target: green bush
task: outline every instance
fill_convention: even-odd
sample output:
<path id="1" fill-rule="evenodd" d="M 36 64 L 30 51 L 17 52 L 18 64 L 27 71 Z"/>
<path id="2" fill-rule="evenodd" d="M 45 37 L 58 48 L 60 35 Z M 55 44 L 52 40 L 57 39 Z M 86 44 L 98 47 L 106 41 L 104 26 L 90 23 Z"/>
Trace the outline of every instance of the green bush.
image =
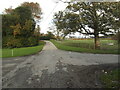
<path id="1" fill-rule="evenodd" d="M 21 37 L 20 40 L 23 48 L 24 47 L 28 47 L 29 46 L 28 39 L 28 38 Z"/>
<path id="2" fill-rule="evenodd" d="M 28 38 L 29 46 L 33 46 L 38 45 L 38 41 L 37 37 L 30 37 Z"/>
<path id="3" fill-rule="evenodd" d="M 21 41 L 20 40 L 13 37 L 14 36 L 8 36 L 10 37 L 5 37 L 4 36 L 3 41 L 2 45 L 3 43 L 3 48 L 17 48 L 22 47 Z"/>
<path id="4" fill-rule="evenodd" d="M 42 40 L 47 40 L 54 39 L 56 38 L 52 37 L 45 35 L 47 36 L 39 36 L 39 39 Z"/>
<path id="5" fill-rule="evenodd" d="M 3 37 L 2 44 L 2 48 L 17 48 L 24 47 L 35 46 L 39 44 L 39 38 L 34 36 L 28 37 L 29 38 L 19 37 L 16 38 L 12 36 L 6 36 L 8 37 Z"/>

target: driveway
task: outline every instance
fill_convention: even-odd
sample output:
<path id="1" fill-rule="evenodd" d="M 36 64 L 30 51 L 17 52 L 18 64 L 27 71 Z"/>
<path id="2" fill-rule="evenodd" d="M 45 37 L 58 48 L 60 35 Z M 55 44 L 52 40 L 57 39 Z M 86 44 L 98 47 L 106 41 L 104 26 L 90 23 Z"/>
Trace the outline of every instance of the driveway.
<path id="1" fill-rule="evenodd" d="M 6 88 L 6 87 L 9 88 L 69 88 L 74 87 L 78 88 L 83 87 L 83 88 L 88 87 L 93 87 L 91 88 L 98 87 L 102 87 L 102 86 L 99 82 L 96 77 L 96 72 L 104 69 L 108 69 L 117 68 L 118 59 L 118 55 L 106 54 L 95 54 L 81 53 L 66 51 L 60 50 L 55 47 L 51 42 L 47 41 L 46 40 L 46 44 L 44 47 L 42 51 L 37 54 L 29 56 L 12 58 L 5 58 L 2 60 L 3 78 L 3 87 Z M 90 78 L 88 81 L 82 79 L 87 79 Z"/>

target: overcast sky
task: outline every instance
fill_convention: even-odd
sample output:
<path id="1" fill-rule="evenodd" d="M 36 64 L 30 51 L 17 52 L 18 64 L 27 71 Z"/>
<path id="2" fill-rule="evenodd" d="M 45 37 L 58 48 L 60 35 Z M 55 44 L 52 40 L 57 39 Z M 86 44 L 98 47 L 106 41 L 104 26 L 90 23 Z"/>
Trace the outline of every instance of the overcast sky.
<path id="1" fill-rule="evenodd" d="M 42 8 L 43 15 L 42 16 L 43 18 L 40 23 L 41 31 L 42 33 L 46 33 L 47 30 L 48 32 L 48 27 L 49 27 L 53 17 L 54 13 L 59 11 L 60 10 L 64 10 L 64 9 L 66 6 L 66 4 L 62 2 L 59 1 L 58 3 L 54 2 L 58 0 L 2 0 L 0 4 L 0 13 L 2 13 L 6 7 L 7 8 L 8 8 L 12 6 L 12 8 L 14 8 L 18 7 L 21 3 L 26 2 L 35 2 L 39 3 L 41 8 Z"/>
<path id="2" fill-rule="evenodd" d="M 60 10 L 64 10 L 67 5 L 67 4 L 64 3 L 59 0 L 2 0 L 0 4 L 0 13 L 2 13 L 6 7 L 7 8 L 8 8 L 12 6 L 12 8 L 14 8 L 18 7 L 21 3 L 26 2 L 35 2 L 39 3 L 41 8 L 42 8 L 43 15 L 42 16 L 43 18 L 39 24 L 40 24 L 41 29 L 41 33 L 45 33 L 50 29 L 47 27 L 50 27 L 50 24 L 53 18 L 54 13 L 60 11 Z M 76 34 L 75 35 L 75 36 L 79 36 L 79 33 L 78 33 Z M 106 1 L 114 1 L 112 0 L 103 0 Z M 58 3 L 54 2 L 56 1 L 60 1 Z M 99 1 L 97 0 L 90 0 L 93 1 Z M 61 0 L 64 1 L 68 1 L 66 0 Z M 116 0 L 116 1 L 120 1 L 120 0 Z"/>

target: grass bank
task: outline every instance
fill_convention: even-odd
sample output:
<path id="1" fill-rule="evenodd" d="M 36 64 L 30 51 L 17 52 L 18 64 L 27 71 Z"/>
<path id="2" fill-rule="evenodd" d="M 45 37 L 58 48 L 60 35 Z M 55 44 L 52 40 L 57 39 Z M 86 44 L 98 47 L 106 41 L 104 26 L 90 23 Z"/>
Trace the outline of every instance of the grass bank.
<path id="1" fill-rule="evenodd" d="M 42 50 L 43 47 L 45 43 L 44 41 L 40 41 L 40 44 L 38 46 L 28 47 L 20 48 L 8 49 L 4 49 L 0 50 L 2 51 L 2 56 L 3 58 L 7 57 L 11 57 L 23 56 L 34 54 Z M 13 51 L 13 56 L 12 55 L 12 49 Z"/>
<path id="2" fill-rule="evenodd" d="M 104 43 L 109 43 L 112 41 L 106 40 L 101 41 L 102 49 L 98 50 L 96 50 L 93 48 L 94 46 L 93 40 L 71 40 L 59 41 L 51 40 L 52 43 L 59 49 L 70 51 L 72 51 L 84 53 L 88 53 L 103 54 L 118 54 L 118 47 L 117 46 L 119 45 L 111 46 Z M 120 52 L 119 53 L 120 55 Z"/>

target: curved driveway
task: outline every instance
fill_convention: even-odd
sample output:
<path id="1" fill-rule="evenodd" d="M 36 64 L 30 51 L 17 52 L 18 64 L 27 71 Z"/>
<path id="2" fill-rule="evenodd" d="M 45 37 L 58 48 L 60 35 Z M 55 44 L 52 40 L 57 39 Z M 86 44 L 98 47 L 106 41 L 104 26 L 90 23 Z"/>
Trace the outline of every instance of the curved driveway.
<path id="1" fill-rule="evenodd" d="M 24 57 L 10 58 L 4 58 L 3 61 L 3 87 L 14 87 L 12 88 L 19 87 L 31 87 L 32 85 L 31 85 L 34 81 L 34 85 L 36 82 L 31 78 L 33 77 L 38 81 L 37 83 L 42 80 L 42 82 L 44 82 L 44 80 L 38 78 L 43 78 L 47 75 L 55 73 L 56 71 L 63 70 L 66 72 L 67 72 L 67 67 L 65 67 L 69 64 L 70 65 L 92 65 L 105 64 L 114 63 L 118 63 L 118 55 L 106 54 L 95 54 L 81 53 L 66 51 L 60 50 L 55 47 L 51 42 L 47 41 L 46 40 L 46 44 L 44 47 L 42 51 L 37 54 L 29 56 Z M 62 87 L 62 85 L 60 86 L 55 86 L 55 80 L 53 85 L 50 85 L 50 83 L 44 83 L 40 84 L 39 86 L 32 86 L 35 87 Z M 6 74 L 5 72 L 8 70 L 8 71 Z M 54 80 L 53 78 L 52 80 Z"/>

